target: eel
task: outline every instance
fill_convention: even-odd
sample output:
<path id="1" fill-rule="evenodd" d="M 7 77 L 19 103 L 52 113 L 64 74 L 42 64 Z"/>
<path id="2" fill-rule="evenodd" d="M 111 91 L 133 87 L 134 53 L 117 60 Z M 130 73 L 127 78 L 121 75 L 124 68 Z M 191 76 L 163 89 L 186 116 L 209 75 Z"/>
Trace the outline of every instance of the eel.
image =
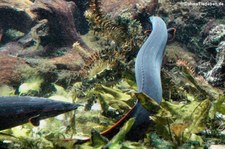
<path id="1" fill-rule="evenodd" d="M 161 70 L 161 66 L 164 54 L 164 53 L 168 38 L 173 40 L 176 29 L 167 29 L 165 22 L 161 18 L 156 16 L 149 17 L 149 19 L 152 24 L 152 30 L 150 35 L 144 43 L 138 53 L 136 58 L 135 67 L 135 76 L 138 89 L 138 93 L 144 93 L 153 99 L 159 104 L 162 100 L 162 93 L 161 76 L 160 74 Z M 150 120 L 149 117 L 151 113 L 144 108 L 138 100 L 137 102 L 131 110 L 115 124 L 110 128 L 102 132 L 101 134 L 109 139 L 113 137 L 120 129 L 127 120 L 132 117 L 135 117 L 135 121 L 131 129 L 127 135 L 127 138 L 131 140 L 137 140 L 144 135 L 147 129 L 150 124 Z"/>
<path id="2" fill-rule="evenodd" d="M 10 128 L 30 122 L 35 126 L 39 125 L 40 120 L 56 116 L 63 113 L 76 109 L 81 105 L 77 104 L 72 104 L 67 102 L 57 101 L 45 98 L 26 96 L 0 96 L 0 130 L 2 130 Z"/>
<path id="3" fill-rule="evenodd" d="M 165 47 L 167 42 L 168 36 L 167 29 L 166 25 L 162 19 L 158 17 L 150 17 L 151 23 L 152 21 L 152 26 L 153 28 L 151 34 L 142 46 L 138 53 L 135 64 L 135 73 L 136 81 L 138 89 L 138 92 L 142 92 L 152 98 L 159 103 L 161 102 L 162 98 L 162 89 L 160 73 L 161 69 L 162 60 L 164 55 Z"/>

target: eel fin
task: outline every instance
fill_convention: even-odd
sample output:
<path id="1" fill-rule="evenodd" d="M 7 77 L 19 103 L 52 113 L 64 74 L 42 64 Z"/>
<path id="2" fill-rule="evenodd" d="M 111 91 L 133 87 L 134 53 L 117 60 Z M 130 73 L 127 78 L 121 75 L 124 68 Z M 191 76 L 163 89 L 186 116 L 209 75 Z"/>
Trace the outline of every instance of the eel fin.
<path id="1" fill-rule="evenodd" d="M 175 39 L 176 29 L 174 28 L 170 28 L 166 31 L 168 32 L 168 41 L 173 41 Z M 148 36 L 151 34 L 152 30 L 145 30 L 144 33 L 147 37 Z"/>
<path id="2" fill-rule="evenodd" d="M 40 115 L 36 115 L 36 116 L 29 118 L 29 122 L 34 126 L 39 126 L 40 124 L 40 118 L 39 120 Z"/>
<path id="3" fill-rule="evenodd" d="M 168 41 L 173 41 L 175 39 L 176 29 L 174 28 L 170 28 L 167 30 L 168 34 Z"/>

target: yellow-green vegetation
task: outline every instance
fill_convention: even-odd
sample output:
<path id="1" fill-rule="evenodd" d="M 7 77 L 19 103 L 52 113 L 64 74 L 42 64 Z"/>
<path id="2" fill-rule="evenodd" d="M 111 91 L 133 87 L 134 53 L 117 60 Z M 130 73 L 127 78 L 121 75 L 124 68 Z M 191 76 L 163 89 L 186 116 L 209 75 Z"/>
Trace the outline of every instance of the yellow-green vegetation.
<path id="1" fill-rule="evenodd" d="M 194 100 L 184 102 L 164 101 L 159 105 L 154 100 L 142 93 L 136 95 L 137 97 L 144 107 L 152 113 L 156 114 L 149 118 L 155 123 L 155 129 L 154 127 L 156 133 L 154 137 L 158 135 L 165 139 L 160 141 L 162 142 L 166 141 L 168 146 L 178 147 L 179 146 L 188 146 L 188 142 L 196 142 L 198 147 L 203 146 L 205 137 L 202 133 L 207 129 L 209 125 L 212 125 L 211 121 L 215 120 L 215 117 L 218 111 L 219 112 L 224 115 L 224 107 L 223 103 L 225 99 L 225 95 L 219 95 L 219 99 L 211 101 L 207 98 L 203 100 L 199 100 L 193 97 Z M 159 144 L 155 144 L 155 148 Z M 189 145 L 190 148 L 193 145 L 189 144 Z M 153 143 L 156 140 L 152 140 Z"/>
<path id="2" fill-rule="evenodd" d="M 125 141 L 125 137 L 126 135 L 129 131 L 133 124 L 135 119 L 133 118 L 131 118 L 131 119 L 127 121 L 125 125 L 121 128 L 120 132 L 116 135 L 110 140 L 100 135 L 97 131 L 93 130 L 92 131 L 91 139 L 92 141 L 86 143 L 78 147 L 83 148 L 94 148 L 98 149 L 105 148 L 116 149 L 125 148 L 134 149 L 138 148 L 142 149 L 146 149 L 148 147 L 143 147 L 145 146 L 138 142 L 135 142 Z"/>
<path id="3" fill-rule="evenodd" d="M 43 83 L 44 80 L 40 77 L 33 77 L 29 79 L 24 81 L 19 87 L 18 92 L 19 90 L 20 95 L 26 94 L 30 94 L 30 92 L 39 92 L 41 88 L 40 88 L 42 83 Z"/>
<path id="4" fill-rule="evenodd" d="M 133 96 L 129 94 L 130 88 L 130 87 L 127 83 L 123 82 L 122 82 L 117 85 L 113 87 L 109 87 L 102 85 L 97 84 L 93 88 L 89 90 L 84 92 L 84 95 L 80 95 L 82 91 L 79 90 L 80 86 L 81 88 L 83 83 L 79 82 L 74 85 L 73 90 L 75 91 L 71 92 L 77 103 L 85 103 L 85 105 L 84 109 L 81 108 L 77 110 L 76 119 L 76 131 L 78 134 L 82 134 L 84 136 L 90 135 L 92 128 L 96 129 L 97 131 L 101 132 L 105 130 L 111 126 L 124 114 L 133 106 L 134 102 Z"/>
<path id="5" fill-rule="evenodd" d="M 23 124 L 25 125 L 15 127 L 11 129 L 4 130 L 0 136 L 0 141 L 9 141 L 4 145 L 8 148 L 13 148 L 17 147 L 22 149 L 25 148 L 30 148 L 34 149 L 43 148 L 56 148 L 58 145 L 62 147 L 70 148 L 74 145 L 70 143 L 65 143 L 64 139 L 66 138 L 70 138 L 71 134 L 66 132 L 68 132 L 68 128 L 66 127 L 66 123 L 68 123 L 68 119 L 61 119 L 61 120 L 54 118 L 53 118 L 46 120 L 42 120 L 39 127 L 34 127 L 30 125 L 32 124 Z"/>
<path id="6" fill-rule="evenodd" d="M 95 63 L 93 65 L 91 69 L 87 71 L 89 72 L 87 72 L 88 74 L 88 78 L 92 78 L 97 77 L 95 76 L 105 71 L 106 70 L 107 70 L 111 69 L 110 64 L 106 61 L 99 59 L 101 60 L 99 60 Z"/>
<path id="7" fill-rule="evenodd" d="M 63 87 L 56 84 L 53 84 L 55 89 L 57 90 L 48 98 L 53 99 L 66 102 L 72 102 L 73 100 L 71 96 Z"/>
<path id="8" fill-rule="evenodd" d="M 75 136 L 89 137 L 91 133 L 91 130 L 94 129 L 98 131 L 99 132 L 101 132 L 105 130 L 111 126 L 116 122 L 112 120 L 113 119 L 104 116 L 100 114 L 100 110 L 93 109 L 89 111 L 85 111 L 83 110 L 77 111 L 76 118 L 76 126 L 75 128 L 76 132 Z M 96 108 L 94 104 L 93 108 Z"/>
<path id="9" fill-rule="evenodd" d="M 1 85 L 0 86 L 0 96 L 9 96 L 10 94 L 10 96 L 15 94 L 15 90 L 11 87 L 7 85 L 3 85 L 5 84 Z"/>
<path id="10" fill-rule="evenodd" d="M 87 58 L 90 57 L 90 53 L 86 53 L 88 52 L 83 48 L 81 47 L 79 42 L 78 41 L 76 42 L 72 45 L 73 50 L 77 51 L 83 58 Z"/>
<path id="11" fill-rule="evenodd" d="M 126 124 L 122 127 L 119 133 L 112 138 L 106 146 L 108 148 L 116 148 L 114 149 L 118 148 L 122 148 L 123 144 L 120 142 L 123 142 L 125 139 L 126 134 L 128 133 L 132 126 L 135 120 L 135 118 L 132 118 L 128 120 Z"/>

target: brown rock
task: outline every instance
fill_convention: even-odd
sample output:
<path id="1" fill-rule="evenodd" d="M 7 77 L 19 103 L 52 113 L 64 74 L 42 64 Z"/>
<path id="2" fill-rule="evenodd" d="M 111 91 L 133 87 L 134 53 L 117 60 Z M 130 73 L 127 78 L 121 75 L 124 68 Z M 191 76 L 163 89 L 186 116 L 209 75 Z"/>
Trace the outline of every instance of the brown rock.
<path id="1" fill-rule="evenodd" d="M 34 3 L 30 0 L 20 0 L 22 1 L 14 0 L 2 0 L 0 3 L 0 41 L 4 41 L 4 32 L 10 29 L 14 29 L 25 33 L 24 38 L 32 38 L 28 40 L 41 45 L 46 49 L 51 49 L 65 47 L 71 47 L 74 42 L 78 41 L 83 48 L 90 50 L 90 49 L 83 41 L 80 36 L 77 32 L 76 27 L 74 23 L 74 12 L 77 8 L 75 2 L 67 2 L 64 0 L 36 0 Z M 36 35 L 32 33 L 33 27 L 39 25 L 42 20 L 47 20 L 46 26 L 50 29 L 46 32 L 45 27 L 41 30 L 35 31 Z M 44 35 L 40 35 L 43 31 Z M 81 15 L 80 13 L 75 15 Z M 26 47 L 27 45 L 23 46 Z"/>
<path id="2" fill-rule="evenodd" d="M 19 72 L 18 73 L 17 68 L 21 66 L 22 68 L 22 65 L 26 65 L 24 61 L 19 59 L 18 58 L 7 55 L 1 53 L 0 56 L 0 84 L 7 84 L 11 86 L 17 85 L 20 81 L 21 78 Z"/>
<path id="3" fill-rule="evenodd" d="M 73 13 L 73 9 L 77 8 L 76 7 L 75 3 L 72 2 L 68 3 L 66 1 L 62 0 L 36 0 L 34 4 L 32 5 L 31 10 L 31 11 L 37 15 L 39 20 L 42 19 L 46 19 L 48 20 L 50 36 L 51 39 L 49 39 L 52 44 L 52 45 L 61 47 L 64 46 L 71 46 L 74 42 L 78 41 L 85 49 L 89 49 L 80 37 L 76 30 L 74 22 Z"/>
<path id="4" fill-rule="evenodd" d="M 58 69 L 63 69 L 75 71 L 79 71 L 84 62 L 81 56 L 75 51 L 69 51 L 71 52 L 67 52 L 65 55 L 49 59 L 49 62 L 57 66 Z"/>
<path id="5" fill-rule="evenodd" d="M 0 29 L 4 31 L 5 30 L 12 28 L 12 29 L 16 29 L 23 32 L 28 32 L 30 28 L 32 25 L 33 21 L 32 17 L 34 17 L 32 13 L 30 13 L 29 8 L 31 6 L 32 2 L 28 0 L 23 0 L 19 1 L 13 0 L 1 0 L 0 5 Z"/>

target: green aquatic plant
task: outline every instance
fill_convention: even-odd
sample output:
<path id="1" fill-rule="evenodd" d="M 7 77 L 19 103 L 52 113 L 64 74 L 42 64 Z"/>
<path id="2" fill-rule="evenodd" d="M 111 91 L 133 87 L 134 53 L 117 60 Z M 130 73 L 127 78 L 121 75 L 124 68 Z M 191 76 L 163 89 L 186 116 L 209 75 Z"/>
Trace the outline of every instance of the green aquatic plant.
<path id="1" fill-rule="evenodd" d="M 212 107 L 210 110 L 209 117 L 212 119 L 216 118 L 215 117 L 217 112 L 222 114 L 225 115 L 225 104 L 224 106 L 225 100 L 225 96 L 223 95 L 219 95 L 219 98 L 213 102 Z"/>
<path id="2" fill-rule="evenodd" d="M 213 97 L 219 97 L 216 99 L 211 99 L 210 96 L 207 96 L 203 99 L 199 99 L 190 94 L 186 94 L 186 96 L 193 96 L 191 97 L 187 97 L 188 101 L 177 102 L 173 101 L 164 101 L 159 105 L 150 98 L 143 94 L 135 94 L 144 107 L 153 113 L 157 113 L 149 118 L 156 124 L 154 129 L 157 134 L 164 137 L 161 141 L 167 141 L 172 142 L 172 144 L 176 146 L 191 147 L 198 147 L 203 146 L 204 142 L 208 138 L 206 137 L 204 131 L 209 129 L 213 131 L 219 129 L 218 126 L 214 126 L 209 122 L 213 121 L 216 123 L 223 123 L 223 120 L 216 120 L 216 116 L 219 113 L 224 114 L 224 107 L 223 105 L 224 101 L 224 97 L 219 92 Z M 221 141 L 221 136 L 219 132 L 216 136 L 218 136 L 217 139 Z M 199 92 L 200 95 L 203 92 Z M 196 82 L 199 86 L 198 82 Z"/>
<path id="3" fill-rule="evenodd" d="M 140 92 L 142 93 L 137 93 L 135 94 L 137 98 L 144 108 L 149 111 L 153 114 L 157 112 L 161 107 L 160 106 L 155 100 L 148 96 L 144 93 Z"/>
<path id="4" fill-rule="evenodd" d="M 160 138 L 156 133 L 153 133 L 149 134 L 149 136 L 152 149 L 153 148 L 159 148 L 170 149 L 174 148 L 174 146 L 171 142 L 165 141 L 165 140 Z"/>
<path id="5" fill-rule="evenodd" d="M 125 15 L 121 15 L 115 18 L 116 19 L 111 19 L 111 17 L 109 15 L 105 14 L 101 11 L 96 11 L 101 9 L 101 5 L 100 4 L 96 5 L 93 1 L 91 5 L 94 7 L 90 7 L 90 9 L 86 11 L 85 15 L 90 24 L 91 28 L 94 32 L 94 34 L 100 35 L 102 36 L 103 35 L 105 39 L 111 40 L 115 42 L 118 45 L 128 44 L 132 39 L 135 39 L 135 36 L 133 36 L 131 35 L 136 35 L 138 37 L 137 35 L 142 35 L 141 34 L 142 28 L 140 22 L 134 19 L 131 19 L 131 17 Z M 130 36 L 131 38 L 131 39 L 129 38 Z M 138 41 L 133 41 L 136 42 Z"/>
<path id="6" fill-rule="evenodd" d="M 88 110 L 92 109 L 96 103 L 100 105 L 100 109 L 103 115 L 110 117 L 116 118 L 116 119 L 122 114 L 123 114 L 131 108 L 132 105 L 133 107 L 134 100 L 132 96 L 126 92 L 124 92 L 119 89 L 118 89 L 117 85 L 113 87 L 109 87 L 102 85 L 96 84 L 98 85 L 93 86 L 93 89 L 86 91 L 84 97 L 80 97 L 81 95 L 80 96 L 81 91 L 76 91 L 72 92 L 77 103 L 78 102 L 82 102 L 87 101 L 86 106 L 85 104 L 85 109 Z M 129 86 L 126 87 L 129 88 Z"/>
<path id="7" fill-rule="evenodd" d="M 144 107 L 150 111 L 152 114 L 157 113 L 157 114 L 150 117 L 157 125 L 156 124 L 156 129 L 159 134 L 165 137 L 165 138 L 169 140 L 177 143 L 177 145 L 181 145 L 182 144 L 189 141 L 198 141 L 202 145 L 203 141 L 199 133 L 205 129 L 206 129 L 207 125 L 206 125 L 209 120 L 209 116 L 211 109 L 211 105 L 216 103 L 217 102 L 213 103 L 211 101 L 206 98 L 202 101 L 197 99 L 194 96 L 189 102 L 185 103 L 174 102 L 164 101 L 159 105 L 156 103 L 150 98 L 143 94 L 136 94 L 137 97 Z M 164 136 L 168 136 L 170 137 L 166 137 Z"/>
<path id="8" fill-rule="evenodd" d="M 112 86 L 119 82 L 123 76 L 129 69 L 133 67 L 133 63 L 136 53 L 140 46 L 142 42 L 143 37 L 142 32 L 142 28 L 139 22 L 129 16 L 125 15 L 121 15 L 115 18 L 112 18 L 101 10 L 101 1 L 97 0 L 90 0 L 90 7 L 85 13 L 86 18 L 89 22 L 90 28 L 90 32 L 94 32 L 94 36 L 98 37 L 99 41 L 100 48 L 94 53 L 90 55 L 85 53 L 80 50 L 81 55 L 85 55 L 85 64 L 82 68 L 79 77 L 85 78 L 83 86 L 88 86 L 88 88 L 92 88 L 94 85 L 92 84 L 102 84 L 108 86 Z M 74 49 L 80 49 L 78 44 L 74 44 Z"/>
<path id="9" fill-rule="evenodd" d="M 31 92 L 37 93 L 39 92 L 41 88 L 41 84 L 42 84 L 44 80 L 40 77 L 33 77 L 29 79 L 24 81 L 25 82 L 21 84 L 18 89 L 20 95 L 25 94 L 25 95 L 28 94 L 33 93 Z"/>
<path id="10" fill-rule="evenodd" d="M 131 96 L 124 93 L 117 89 L 110 88 L 102 85 L 97 85 L 95 89 L 95 94 L 100 103 L 103 110 L 103 113 L 107 115 L 107 112 L 108 114 L 111 108 L 112 108 L 119 112 L 120 113 L 124 113 L 124 111 L 128 111 L 131 107 L 127 104 L 127 101 L 131 99 Z"/>
<path id="11" fill-rule="evenodd" d="M 146 104 L 148 108 L 150 107 L 154 107 L 156 106 L 157 108 L 152 109 L 152 108 L 148 109 L 153 113 L 157 113 L 157 114 L 150 117 L 156 124 L 156 131 L 166 139 L 171 141 L 175 143 L 175 141 L 177 145 L 181 145 L 186 142 L 192 140 L 199 141 L 200 145 L 204 141 L 200 138 L 202 137 L 197 134 L 199 133 L 205 129 L 206 129 L 206 123 L 208 119 L 209 109 L 210 111 L 211 106 L 211 102 L 207 99 L 200 101 L 195 100 L 185 104 L 179 103 L 175 103 L 164 101 L 159 105 L 152 103 L 150 98 L 146 96 L 144 96 L 140 94 L 141 95 L 137 95 L 137 96 L 145 108 Z M 167 136 L 169 137 L 164 137 Z"/>
<path id="12" fill-rule="evenodd" d="M 3 85 L 5 84 L 1 85 L 0 86 L 0 96 L 5 96 L 14 95 L 15 94 L 15 90 L 11 87 L 7 85 Z"/>
<path id="13" fill-rule="evenodd" d="M 81 108 L 81 111 L 77 111 L 76 116 L 76 128 L 75 126 L 76 132 L 75 136 L 78 136 L 89 137 L 92 130 L 93 129 L 97 130 L 97 131 L 101 132 L 104 130 L 105 130 L 114 124 L 116 122 L 112 118 L 104 116 L 99 113 L 101 113 L 100 110 L 93 108 L 98 108 L 97 105 L 94 105 L 90 111 L 83 111 Z"/>
<path id="14" fill-rule="evenodd" d="M 103 46 L 107 45 L 107 49 L 114 51 L 114 50 L 123 51 L 126 56 L 129 52 L 129 57 L 134 57 L 136 54 L 134 56 L 133 51 L 135 54 L 137 50 L 138 50 L 142 43 L 144 37 L 142 33 L 142 27 L 140 22 L 136 20 L 131 17 L 133 15 L 128 15 L 125 13 L 123 13 L 118 16 L 113 18 L 102 10 L 102 8 L 101 1 L 97 0 L 91 0 L 90 3 L 90 7 L 87 11 L 86 9 L 85 15 L 89 23 L 90 28 L 94 33 L 94 35 L 99 37 L 101 41 Z"/>
<path id="15" fill-rule="evenodd" d="M 109 141 L 108 139 L 103 136 L 97 131 L 93 129 L 91 133 L 91 142 L 93 147 L 96 148 L 101 148 L 106 145 Z"/>
<path id="16" fill-rule="evenodd" d="M 58 100 L 61 101 L 69 102 L 72 102 L 73 100 L 71 96 L 68 91 L 66 91 L 63 87 L 56 84 L 53 84 L 54 88 L 55 88 L 55 92 L 51 94 L 51 96 L 47 98 Z"/>
<path id="17" fill-rule="evenodd" d="M 106 148 L 113 148 L 111 149 L 116 148 L 114 149 L 118 148 L 122 148 L 123 144 L 120 142 L 123 142 L 125 139 L 126 134 L 128 133 L 134 123 L 135 119 L 136 118 L 132 118 L 130 119 L 129 119 L 121 129 L 118 134 L 115 135 L 109 142 L 106 146 Z"/>
<path id="18" fill-rule="evenodd" d="M 110 64 L 109 62 L 108 64 L 108 62 L 101 59 L 100 59 L 93 64 L 91 69 L 87 70 L 87 72 L 85 72 L 89 75 L 86 77 L 90 78 L 94 78 L 101 73 L 103 73 L 103 72 L 111 69 Z"/>
<path id="19" fill-rule="evenodd" d="M 72 95 L 76 102 L 85 104 L 84 108 L 85 112 L 85 113 L 80 112 L 78 111 L 76 115 L 76 128 L 77 132 L 82 133 L 84 136 L 90 133 L 92 128 L 94 128 L 99 131 L 101 132 L 106 129 L 113 125 L 114 122 L 116 121 L 133 106 L 135 100 L 130 92 L 132 89 L 128 83 L 127 84 L 125 80 L 121 81 L 116 84 L 112 86 L 108 86 L 97 84 L 91 84 L 92 88 L 90 88 L 86 89 L 86 85 L 87 87 L 91 87 L 84 83 L 86 82 L 77 82 L 74 86 L 71 91 Z"/>
<path id="20" fill-rule="evenodd" d="M 191 68 L 187 62 L 182 60 L 178 60 L 176 63 L 179 67 L 181 70 L 180 74 L 182 75 L 178 77 L 180 77 L 184 76 L 186 78 L 184 81 L 186 84 L 186 86 L 181 85 L 183 86 L 182 87 L 186 88 L 187 92 L 189 92 L 189 94 L 195 94 L 199 99 L 201 98 L 203 99 L 208 98 L 211 100 L 216 100 L 219 96 L 220 93 L 221 95 L 221 91 L 215 89 L 208 85 L 208 84 L 204 78 L 202 76 L 196 75 L 192 67 Z M 187 85 L 188 84 L 190 85 Z"/>
<path id="21" fill-rule="evenodd" d="M 126 141 L 125 143 L 125 136 L 129 131 L 134 122 L 134 118 L 128 120 L 121 129 L 119 133 L 110 140 L 109 140 L 103 136 L 100 135 L 96 130 L 92 130 L 92 132 L 91 141 L 84 144 L 83 145 L 78 145 L 77 147 L 79 146 L 79 148 L 108 148 L 113 149 L 132 148 L 130 149 L 135 148 L 141 146 L 141 144 L 136 143 L 136 144 L 132 142 Z"/>
<path id="22" fill-rule="evenodd" d="M 89 58 L 90 57 L 90 53 L 89 53 L 82 47 L 78 41 L 74 43 L 73 42 L 72 49 L 76 51 L 85 59 Z"/>
<path id="23" fill-rule="evenodd" d="M 101 93 L 107 94 L 111 94 L 113 97 L 113 99 L 123 101 L 127 101 L 131 98 L 130 95 L 128 95 L 115 87 L 113 88 L 108 87 L 103 85 L 97 85 L 95 89 L 95 91 L 97 91 Z"/>

